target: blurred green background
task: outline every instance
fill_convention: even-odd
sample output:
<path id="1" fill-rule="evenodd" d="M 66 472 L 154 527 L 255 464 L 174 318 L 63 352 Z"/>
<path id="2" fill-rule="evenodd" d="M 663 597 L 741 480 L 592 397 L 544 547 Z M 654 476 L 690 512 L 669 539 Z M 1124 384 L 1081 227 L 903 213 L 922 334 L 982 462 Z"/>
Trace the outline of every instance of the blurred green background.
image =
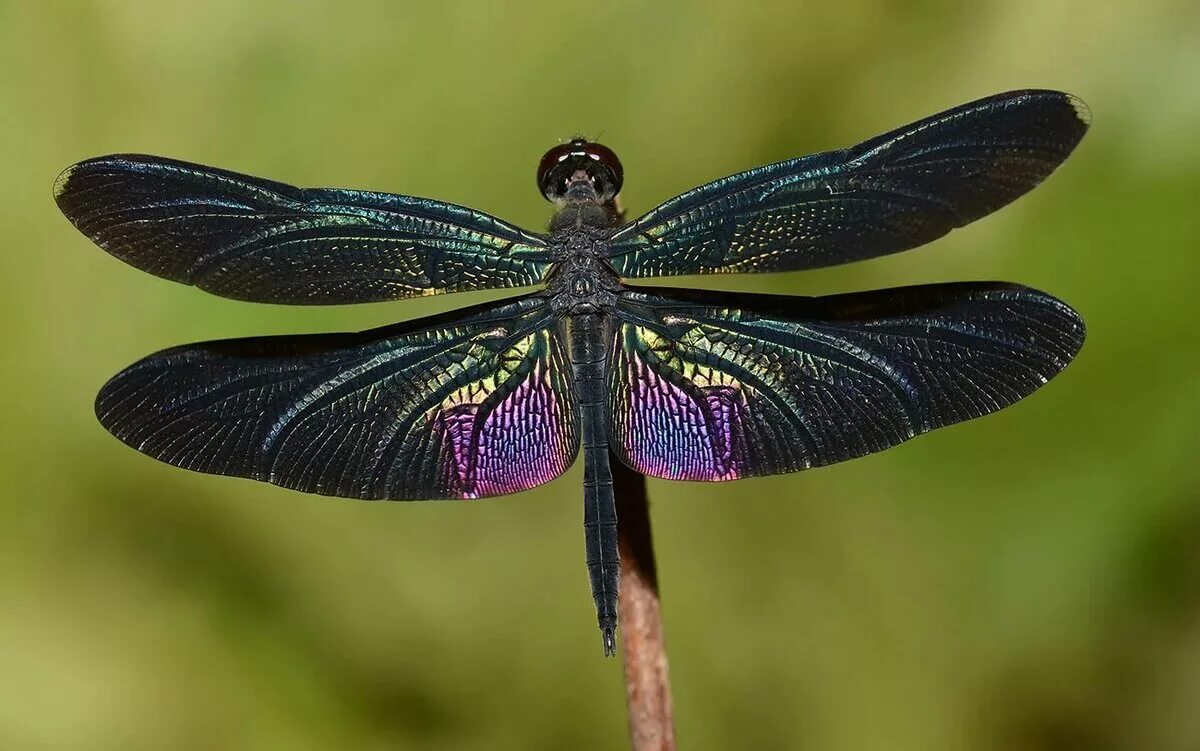
<path id="1" fill-rule="evenodd" d="M 944 430 L 875 456 L 805 474 L 720 485 L 650 483 L 680 742 L 682 749 L 1151 749 L 1200 749 L 1200 464 L 1197 458 L 1200 289 L 1200 15 L 1193 0 L 1128 3 L 1013 0 L 979 3 L 528 3 L 503 11 L 500 4 L 367 2 L 0 1 L 0 358 L 0 749 L 619 749 L 626 733 L 620 663 L 601 658 L 583 562 L 580 467 L 538 491 L 477 503 L 377 504 L 343 502 L 169 468 L 129 450 L 103 432 L 91 413 L 94 393 L 112 373 L 157 348 L 216 337 L 361 329 L 479 301 L 479 295 L 330 309 L 260 306 L 224 300 L 135 271 L 94 248 L 57 213 L 49 189 L 59 170 L 84 157 L 126 150 L 170 155 L 305 185 L 348 186 L 425 195 L 481 208 L 536 230 L 549 217 L 532 175 L 545 148 L 577 133 L 602 137 L 626 163 L 625 205 L 635 214 L 698 183 L 765 162 L 844 145 L 979 96 L 1017 87 L 1060 87 L 1082 96 L 1094 110 L 1094 128 L 1059 174 L 1018 203 L 922 250 L 822 272 L 703 280 L 717 287 L 807 295 L 946 280 L 1005 279 L 1043 288 L 1077 306 L 1090 329 L 1077 363 L 1035 396 L 997 415 Z"/>

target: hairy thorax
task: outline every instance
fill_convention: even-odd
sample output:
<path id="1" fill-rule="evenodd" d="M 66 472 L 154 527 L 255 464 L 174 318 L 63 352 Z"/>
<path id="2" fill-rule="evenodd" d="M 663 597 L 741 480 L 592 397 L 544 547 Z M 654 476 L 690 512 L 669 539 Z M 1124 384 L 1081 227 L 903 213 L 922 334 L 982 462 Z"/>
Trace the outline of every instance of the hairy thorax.
<path id="1" fill-rule="evenodd" d="M 610 311 L 614 306 L 621 287 L 619 278 L 607 260 L 608 250 L 607 238 L 611 235 L 613 219 L 603 206 L 575 205 L 563 208 L 551 221 L 551 250 L 554 266 L 549 276 L 547 289 L 553 309 L 566 313 L 577 314 Z"/>

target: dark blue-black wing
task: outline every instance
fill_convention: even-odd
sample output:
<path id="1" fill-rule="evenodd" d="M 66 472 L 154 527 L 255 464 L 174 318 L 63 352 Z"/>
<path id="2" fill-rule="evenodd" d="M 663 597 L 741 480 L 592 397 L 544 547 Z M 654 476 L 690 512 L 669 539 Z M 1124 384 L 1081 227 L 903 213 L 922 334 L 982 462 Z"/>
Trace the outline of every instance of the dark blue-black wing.
<path id="1" fill-rule="evenodd" d="M 874 453 L 930 430 L 994 412 L 1032 393 L 1066 367 L 1083 344 L 1086 329 L 1078 314 L 1061 301 L 1033 289 L 1003 283 L 958 283 L 920 286 L 816 298 L 702 292 L 689 290 L 641 288 L 624 292 L 618 304 L 610 370 L 611 446 L 625 463 L 643 474 L 677 480 L 717 481 L 802 470 Z"/>
<path id="2" fill-rule="evenodd" d="M 357 334 L 265 337 L 203 343 L 168 349 L 143 359 L 112 378 L 96 397 L 96 412 L 102 424 L 124 443 L 163 462 L 202 472 L 251 478 L 307 492 L 356 498 L 404 500 L 483 497 L 515 492 L 548 482 L 569 467 L 577 452 L 579 416 L 561 320 L 536 294 Z"/>
<path id="3" fill-rule="evenodd" d="M 850 148 L 772 164 L 718 180 L 673 198 L 620 230 L 612 238 L 611 263 L 622 276 L 633 278 L 686 274 L 787 271 L 833 265 L 888 254 L 919 246 L 1000 208 L 1040 183 L 1068 156 L 1088 128 L 1089 114 L 1083 102 L 1067 93 L 1029 90 L 997 95 L 951 109 Z"/>
<path id="4" fill-rule="evenodd" d="M 54 194 L 60 209 L 80 231 L 117 258 L 157 276 L 195 286 L 221 296 L 250 301 L 297 304 L 331 304 L 369 302 L 440 293 L 532 285 L 541 282 L 551 263 L 544 239 L 481 212 L 442 202 L 407 196 L 338 189 L 305 189 L 218 169 L 153 156 L 115 155 L 86 160 L 69 168 L 56 180 Z"/>

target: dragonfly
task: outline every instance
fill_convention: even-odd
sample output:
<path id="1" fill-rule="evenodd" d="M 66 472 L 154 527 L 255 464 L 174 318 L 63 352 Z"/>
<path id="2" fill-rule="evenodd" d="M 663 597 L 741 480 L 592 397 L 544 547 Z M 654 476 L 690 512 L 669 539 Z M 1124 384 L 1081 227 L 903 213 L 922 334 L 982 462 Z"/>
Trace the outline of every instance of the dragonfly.
<path id="1" fill-rule="evenodd" d="M 1019 90 L 975 100 L 847 148 L 769 164 L 703 184 L 627 222 L 618 203 L 624 168 L 611 148 L 580 138 L 553 146 L 539 162 L 536 185 L 555 210 L 545 232 L 528 231 L 477 210 L 427 198 L 343 189 L 310 189 L 161 157 L 125 154 L 88 159 L 65 170 L 53 186 L 57 204 L 74 226 L 111 255 L 150 274 L 243 301 L 306 305 L 363 303 L 467 291 L 536 286 L 524 294 L 363 332 L 225 339 L 165 349 L 134 363 L 103 385 L 94 404 L 99 421 L 116 438 L 151 457 L 188 470 L 248 478 L 314 494 L 384 500 L 475 499 L 521 492 L 561 476 L 582 452 L 586 564 L 605 655 L 615 653 L 619 558 L 612 461 L 657 479 L 710 482 L 794 472 L 872 454 L 936 428 L 992 413 L 1029 395 L 1065 368 L 1083 345 L 1085 325 L 1074 309 L 1047 293 L 1009 282 L 940 283 L 817 297 L 753 294 L 626 284 L 658 276 L 795 271 L 873 258 L 921 246 L 1002 207 L 1041 183 L 1072 151 L 1088 128 L 1090 116 L 1082 100 L 1057 90 Z"/>

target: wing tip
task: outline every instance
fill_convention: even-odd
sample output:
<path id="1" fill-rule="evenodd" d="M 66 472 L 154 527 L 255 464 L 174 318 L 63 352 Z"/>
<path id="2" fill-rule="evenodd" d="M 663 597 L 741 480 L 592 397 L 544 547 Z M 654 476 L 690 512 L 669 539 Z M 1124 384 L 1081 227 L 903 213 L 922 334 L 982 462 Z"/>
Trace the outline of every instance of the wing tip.
<path id="1" fill-rule="evenodd" d="M 124 158 L 128 155 L 114 154 L 89 158 L 75 163 L 67 167 L 55 178 L 52 188 L 52 196 L 62 212 L 75 224 L 75 218 L 72 213 L 76 208 L 65 202 L 74 192 L 80 180 L 86 180 L 89 174 L 94 174 L 94 169 L 99 165 L 104 165 Z"/>
<path id="2" fill-rule="evenodd" d="M 987 105 L 997 101 L 1021 107 L 1048 107 L 1055 110 L 1056 118 L 1059 113 L 1070 116 L 1078 127 L 1076 142 L 1085 134 L 1092 122 L 1092 113 L 1090 108 L 1082 98 L 1065 91 L 1054 89 L 1029 88 L 1012 90 L 981 99 L 964 106 L 969 107 L 973 105 Z M 1067 112 L 1059 110 L 1064 104 Z"/>
<path id="3" fill-rule="evenodd" d="M 123 442 L 128 443 L 123 436 L 124 431 L 120 414 L 116 414 L 116 406 L 113 402 L 118 399 L 114 393 L 123 383 L 126 376 L 137 365 L 136 363 L 115 374 L 105 382 L 97 392 L 93 405 L 93 409 L 97 420 L 104 429 Z"/>
<path id="4" fill-rule="evenodd" d="M 1092 120 L 1092 113 L 1089 107 L 1084 100 L 1079 97 L 1069 93 L 1063 92 L 1062 95 L 1070 106 L 1076 118 L 1085 130 L 1090 127 Z"/>
<path id="5" fill-rule="evenodd" d="M 1082 98 L 1072 93 L 1056 89 L 1027 88 L 1008 91 L 978 100 L 971 104 L 986 103 L 996 100 L 1008 101 L 1012 103 L 1045 103 L 1050 102 L 1065 103 L 1072 109 L 1073 113 L 1082 125 L 1087 126 L 1091 124 L 1092 116 L 1090 108 Z"/>
<path id="6" fill-rule="evenodd" d="M 61 208 L 63 196 L 67 193 L 72 178 L 80 167 L 82 163 L 77 163 L 69 166 L 62 171 L 55 179 L 52 187 L 52 194 L 55 201 Z"/>
<path id="7" fill-rule="evenodd" d="M 1064 336 L 1059 342 L 1064 354 L 1058 361 L 1054 372 L 1044 377 L 1043 384 L 1065 370 L 1075 359 L 1084 346 L 1087 335 L 1087 326 L 1082 314 L 1071 305 L 1054 295 L 1039 289 L 1019 284 L 1011 284 L 1010 288 L 1054 310 L 1061 318 Z"/>
<path id="8" fill-rule="evenodd" d="M 1071 351 L 1068 363 L 1074 360 L 1082 349 L 1086 341 L 1087 335 L 1087 326 L 1082 314 L 1072 306 L 1060 300 L 1057 300 L 1063 309 L 1065 314 L 1069 317 L 1072 323 L 1074 338 L 1071 343 Z"/>

